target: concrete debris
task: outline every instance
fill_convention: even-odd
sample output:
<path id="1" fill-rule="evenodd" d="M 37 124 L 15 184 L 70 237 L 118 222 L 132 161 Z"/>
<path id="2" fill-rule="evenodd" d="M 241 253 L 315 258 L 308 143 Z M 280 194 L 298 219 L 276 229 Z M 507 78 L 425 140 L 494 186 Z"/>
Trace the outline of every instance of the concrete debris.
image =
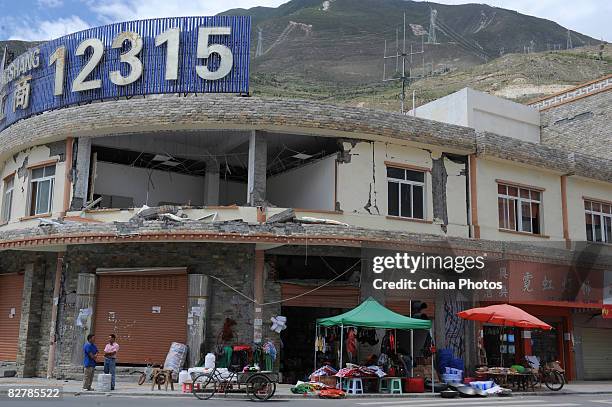
<path id="1" fill-rule="evenodd" d="M 184 222 L 189 218 L 183 218 L 171 213 L 164 213 L 159 215 L 159 218 L 165 220 L 171 220 L 177 222 Z"/>
<path id="2" fill-rule="evenodd" d="M 323 224 L 336 225 L 341 226 L 350 227 L 350 225 L 336 220 L 308 217 L 303 217 L 298 219 L 298 222 L 304 223 L 315 224 Z"/>
<path id="3" fill-rule="evenodd" d="M 200 221 L 209 220 L 209 219 L 214 222 L 216 219 L 219 213 L 215 212 L 214 213 L 208 214 L 198 218 L 195 220 Z"/>
<path id="4" fill-rule="evenodd" d="M 265 222 L 269 224 L 272 223 L 281 223 L 293 221 L 296 218 L 294 209 L 290 208 L 283 211 L 270 217 L 270 218 Z"/>
<path id="5" fill-rule="evenodd" d="M 60 226 L 64 223 L 50 219 L 40 218 L 35 219 L 37 220 L 41 223 L 39 223 L 39 227 L 45 227 L 56 226 Z"/>
<path id="6" fill-rule="evenodd" d="M 149 207 L 145 205 L 141 208 L 140 208 L 132 218 L 133 219 L 156 220 L 160 219 L 162 214 L 163 216 L 168 214 L 175 215 L 179 212 L 179 207 L 168 205 L 164 205 L 157 207 Z"/>

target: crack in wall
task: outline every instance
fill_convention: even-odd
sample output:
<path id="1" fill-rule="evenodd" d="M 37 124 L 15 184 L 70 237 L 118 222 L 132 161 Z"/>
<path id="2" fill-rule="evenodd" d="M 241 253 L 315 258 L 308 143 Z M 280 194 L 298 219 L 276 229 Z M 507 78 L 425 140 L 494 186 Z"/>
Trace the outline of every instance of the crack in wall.
<path id="1" fill-rule="evenodd" d="M 364 208 L 369 214 L 372 214 L 371 208 L 375 208 L 376 214 L 380 215 L 380 211 L 377 205 L 376 179 L 375 143 L 371 142 L 372 150 L 372 162 L 371 160 L 372 168 L 372 182 L 370 182 L 369 189 L 368 200 Z"/>

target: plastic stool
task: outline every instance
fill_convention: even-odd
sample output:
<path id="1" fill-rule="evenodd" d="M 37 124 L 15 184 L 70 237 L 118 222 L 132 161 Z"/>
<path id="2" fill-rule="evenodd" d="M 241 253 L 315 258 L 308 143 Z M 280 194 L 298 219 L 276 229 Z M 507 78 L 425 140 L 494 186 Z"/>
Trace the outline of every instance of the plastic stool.
<path id="1" fill-rule="evenodd" d="M 388 379 L 384 378 L 380 378 L 379 383 L 379 390 L 378 388 L 379 393 L 388 393 L 389 391 Z"/>
<path id="2" fill-rule="evenodd" d="M 182 385 L 182 392 L 185 393 L 191 393 L 193 390 L 193 382 L 189 381 L 191 382 L 183 382 Z"/>
<path id="3" fill-rule="evenodd" d="M 348 380 L 347 391 L 346 389 L 347 394 L 363 394 L 363 384 L 361 378 L 351 378 Z"/>
<path id="4" fill-rule="evenodd" d="M 402 387 L 402 380 L 399 378 L 391 378 L 390 381 L 390 394 L 403 394 Z"/>

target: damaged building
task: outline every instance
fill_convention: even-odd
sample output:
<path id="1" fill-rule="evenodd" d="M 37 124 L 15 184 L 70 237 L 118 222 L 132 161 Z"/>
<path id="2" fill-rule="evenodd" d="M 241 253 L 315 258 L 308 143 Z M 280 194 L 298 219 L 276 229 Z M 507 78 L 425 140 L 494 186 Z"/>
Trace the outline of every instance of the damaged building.
<path id="1" fill-rule="evenodd" d="M 411 303 L 427 304 L 424 313 L 433 320 L 438 348 L 449 348 L 474 366 L 483 350 L 476 346 L 479 334 L 494 336 L 485 327 L 459 322 L 455 312 L 481 303 L 506 302 L 517 304 L 556 327 L 552 334 L 517 330 L 516 354 L 525 355 L 551 348 L 573 379 L 612 379 L 612 371 L 597 360 L 598 355 L 611 354 L 612 323 L 601 316 L 610 282 L 612 179 L 609 114 L 594 112 L 583 123 L 605 114 L 603 146 L 585 152 L 580 146 L 591 146 L 590 132 L 572 145 L 573 128 L 555 138 L 556 112 L 597 97 L 610 102 L 609 84 L 602 92 L 575 99 L 569 96 L 542 111 L 468 90 L 417 109 L 414 116 L 306 101 L 235 96 L 174 94 L 112 99 L 57 109 L 17 120 L 0 132 L 1 209 L 0 244 L 0 360 L 14 363 L 21 376 L 79 377 L 83 344 L 89 332 L 101 339 L 114 332 L 121 347 L 120 365 L 137 366 L 162 362 L 172 341 L 189 344 L 189 367 L 222 344 L 225 319 L 233 319 L 235 343 L 272 341 L 280 351 L 276 363 L 288 383 L 311 371 L 315 320 L 352 308 L 370 296 L 405 316 L 414 313 Z M 503 282 L 503 289 L 469 294 L 431 290 L 374 290 L 371 260 L 376 254 L 400 252 L 487 256 L 487 276 Z M 287 316 L 287 329 L 279 334 L 271 330 L 271 317 Z M 424 339 L 415 334 L 415 348 L 419 353 Z"/>

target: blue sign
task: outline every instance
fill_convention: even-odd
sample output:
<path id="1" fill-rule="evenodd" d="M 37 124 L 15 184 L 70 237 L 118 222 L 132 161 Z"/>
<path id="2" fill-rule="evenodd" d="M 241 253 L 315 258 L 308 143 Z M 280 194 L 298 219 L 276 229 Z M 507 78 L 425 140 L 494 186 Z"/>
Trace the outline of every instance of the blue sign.
<path id="1" fill-rule="evenodd" d="M 249 93 L 249 61 L 251 17 L 216 16 L 212 17 L 195 17 L 165 18 L 127 22 L 98 27 L 71 34 L 45 43 L 24 53 L 3 70 L 0 79 L 0 130 L 16 121 L 45 111 L 92 101 L 139 95 L 170 93 Z"/>

